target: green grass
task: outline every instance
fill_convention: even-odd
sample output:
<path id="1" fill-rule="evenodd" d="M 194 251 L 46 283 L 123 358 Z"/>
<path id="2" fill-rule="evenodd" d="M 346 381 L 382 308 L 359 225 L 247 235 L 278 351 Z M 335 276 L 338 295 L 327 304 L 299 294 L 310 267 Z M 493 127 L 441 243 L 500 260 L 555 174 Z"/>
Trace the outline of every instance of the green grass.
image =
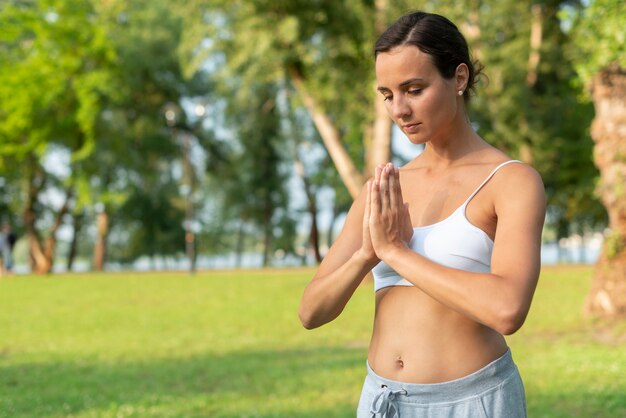
<path id="1" fill-rule="evenodd" d="M 61 275 L 48 277 L 22 276 L 0 279 L 0 417 L 353 417 L 365 371 L 365 359 L 373 312 L 373 293 L 371 284 L 362 285 L 340 319 L 315 331 L 301 329 L 296 314 L 301 292 L 312 274 L 312 270 L 282 270 L 204 272 L 192 277 L 182 273 Z M 530 417 L 626 417 L 626 321 L 609 325 L 581 318 L 581 307 L 592 274 L 589 268 L 572 267 L 544 269 L 527 324 L 508 340 L 526 385 Z"/>

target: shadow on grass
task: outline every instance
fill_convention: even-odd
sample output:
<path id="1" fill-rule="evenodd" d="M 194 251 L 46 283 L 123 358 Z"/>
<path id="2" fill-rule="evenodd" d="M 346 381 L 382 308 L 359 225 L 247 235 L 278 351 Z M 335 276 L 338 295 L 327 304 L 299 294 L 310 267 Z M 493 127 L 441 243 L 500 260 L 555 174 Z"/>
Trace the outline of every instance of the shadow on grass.
<path id="1" fill-rule="evenodd" d="M 313 348 L 302 350 L 241 351 L 222 355 L 206 354 L 181 358 L 150 359 L 146 361 L 116 362 L 81 360 L 50 363 L 10 364 L 0 367 L 0 417 L 206 417 L 257 417 L 288 418 L 353 417 L 364 372 L 364 349 L 345 348 Z M 602 387 L 578 385 L 543 393 L 535 391 L 529 393 L 529 417 L 552 418 L 592 417 L 597 418 L 626 417 L 626 394 L 607 381 Z"/>
<path id="2" fill-rule="evenodd" d="M 313 348 L 305 350 L 247 351 L 219 355 L 209 354 L 183 358 L 150 359 L 146 361 L 116 362 L 81 360 L 50 363 L 7 365 L 0 367 L 0 417 L 112 416 L 207 417 L 345 417 L 354 415 L 358 394 L 350 392 L 349 388 L 362 381 L 364 370 L 364 350 L 355 348 Z M 327 395 L 335 392 L 339 387 L 346 395 L 344 399 Z"/>

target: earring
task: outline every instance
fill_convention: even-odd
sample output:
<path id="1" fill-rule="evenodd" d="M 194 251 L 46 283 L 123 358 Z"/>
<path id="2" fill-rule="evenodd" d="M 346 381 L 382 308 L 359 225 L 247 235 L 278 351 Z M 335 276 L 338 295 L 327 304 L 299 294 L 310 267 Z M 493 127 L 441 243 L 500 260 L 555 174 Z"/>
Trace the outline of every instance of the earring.
<path id="1" fill-rule="evenodd" d="M 462 96 L 464 92 L 461 90 L 459 90 L 457 94 L 459 95 L 457 96 Z"/>

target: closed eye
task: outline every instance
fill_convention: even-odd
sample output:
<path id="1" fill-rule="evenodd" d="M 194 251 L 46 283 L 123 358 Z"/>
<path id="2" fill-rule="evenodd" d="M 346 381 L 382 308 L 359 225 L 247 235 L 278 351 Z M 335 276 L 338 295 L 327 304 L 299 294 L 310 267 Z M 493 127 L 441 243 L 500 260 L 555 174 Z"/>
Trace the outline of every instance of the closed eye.
<path id="1" fill-rule="evenodd" d="M 410 95 L 415 96 L 416 96 L 422 93 L 423 90 L 421 89 L 411 89 L 406 92 Z"/>

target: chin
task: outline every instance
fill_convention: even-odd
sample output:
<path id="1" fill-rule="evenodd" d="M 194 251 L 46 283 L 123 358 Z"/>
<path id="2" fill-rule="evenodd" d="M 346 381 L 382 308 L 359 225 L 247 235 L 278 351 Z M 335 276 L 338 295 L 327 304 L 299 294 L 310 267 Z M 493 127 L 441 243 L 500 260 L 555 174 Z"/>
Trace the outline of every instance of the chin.
<path id="1" fill-rule="evenodd" d="M 405 135 L 412 144 L 417 145 L 422 145 L 427 143 L 428 142 L 428 138 L 427 138 L 423 135 L 417 135 L 415 134 L 409 135 L 405 133 Z"/>

